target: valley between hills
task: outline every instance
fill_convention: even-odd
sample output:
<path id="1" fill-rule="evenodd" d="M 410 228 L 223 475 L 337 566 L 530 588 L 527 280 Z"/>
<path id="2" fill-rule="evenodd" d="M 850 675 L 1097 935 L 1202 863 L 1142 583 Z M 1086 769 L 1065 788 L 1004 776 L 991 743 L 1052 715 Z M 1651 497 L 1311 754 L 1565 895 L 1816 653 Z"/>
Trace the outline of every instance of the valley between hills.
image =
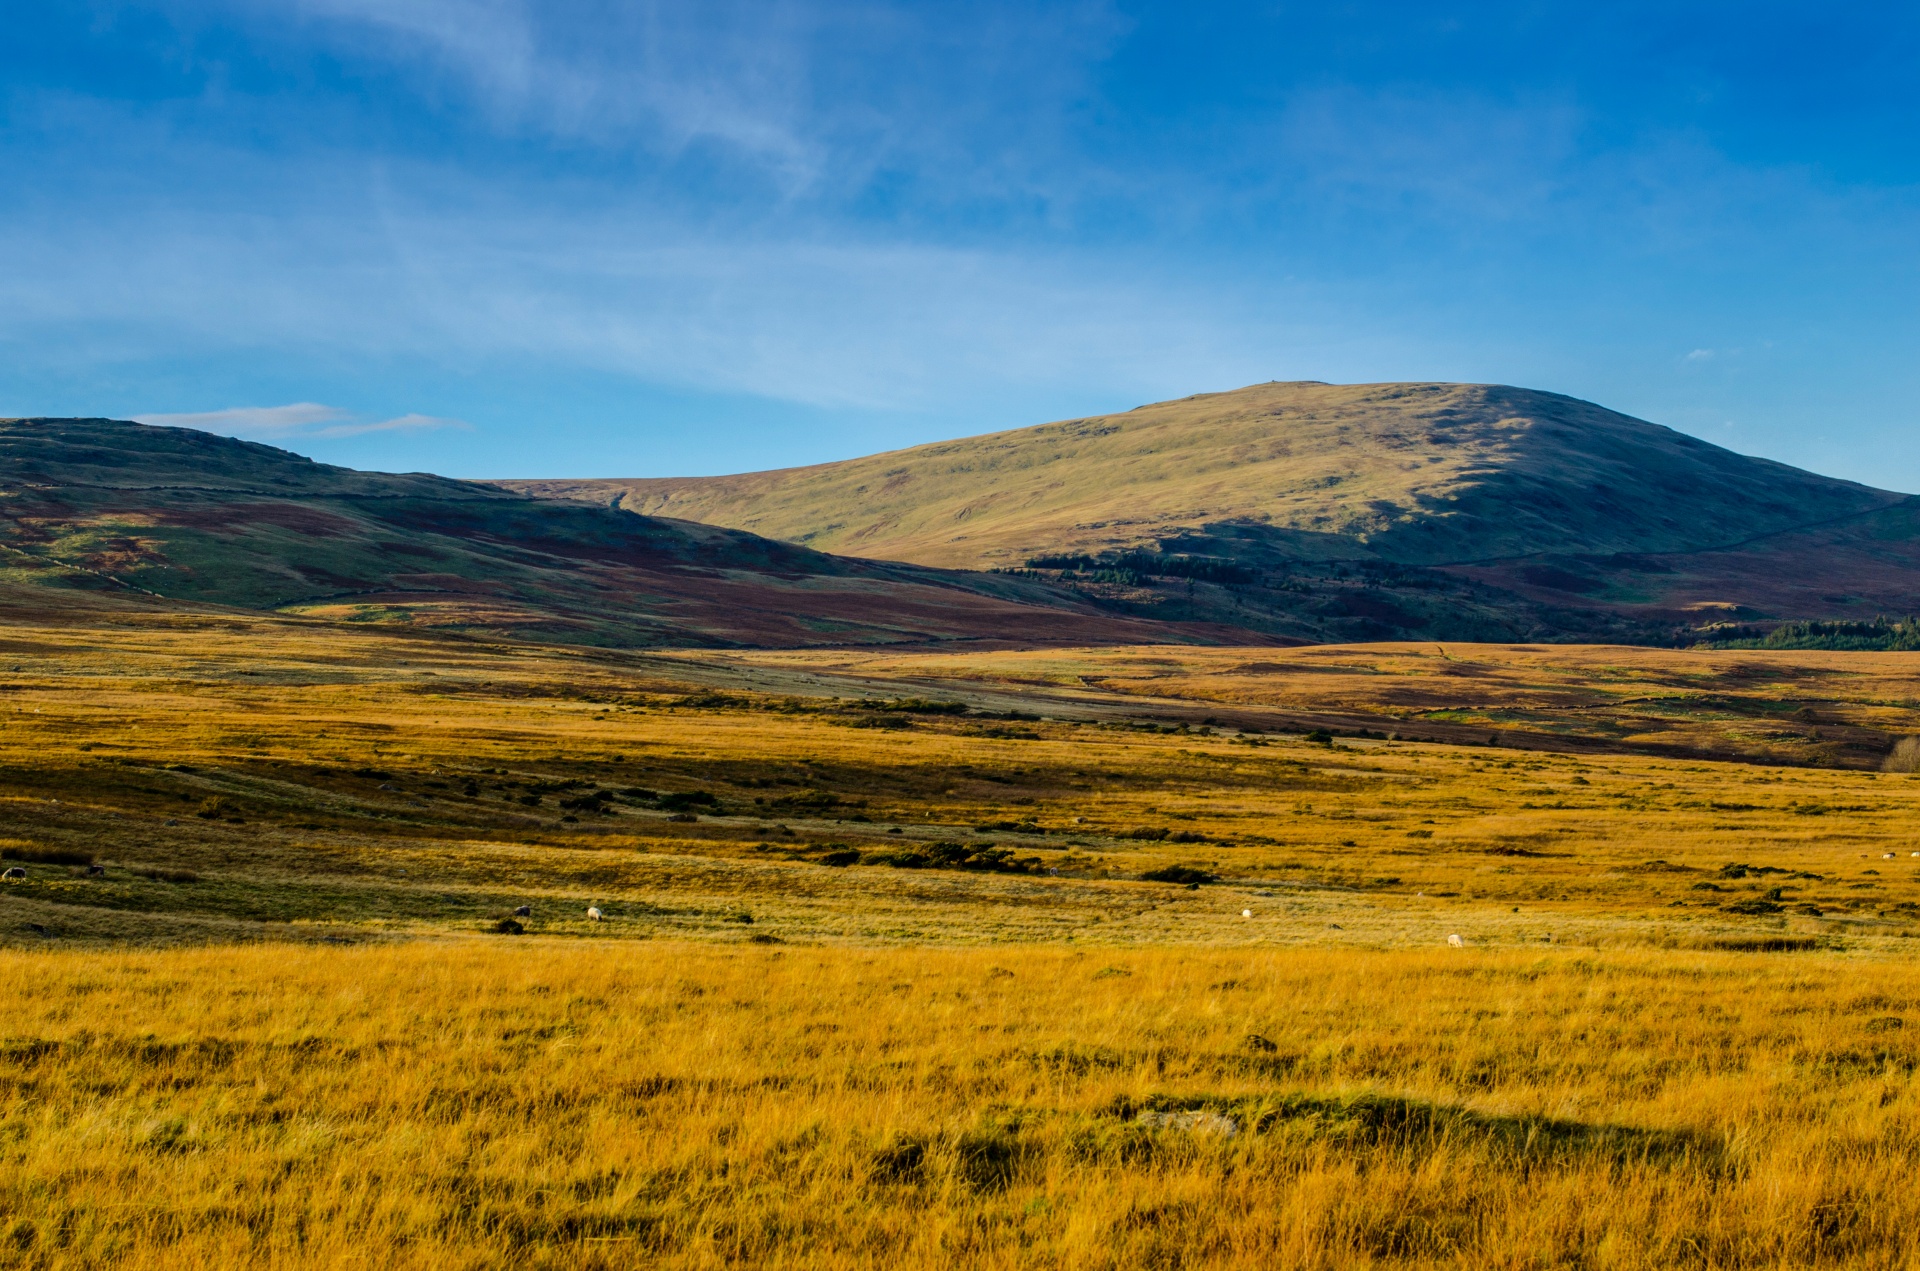
<path id="1" fill-rule="evenodd" d="M 270 447 L 105 419 L 0 421 L 0 965 L 12 994 L 0 1042 L 0 1250 L 29 1267 L 516 1266 L 1879 1267 L 1920 1260 L 1920 993 L 1920 692 L 1908 498 L 1745 458 L 1568 398 L 1474 385 L 1272 385 L 810 470 L 682 481 L 480 483 L 334 469 Z"/>

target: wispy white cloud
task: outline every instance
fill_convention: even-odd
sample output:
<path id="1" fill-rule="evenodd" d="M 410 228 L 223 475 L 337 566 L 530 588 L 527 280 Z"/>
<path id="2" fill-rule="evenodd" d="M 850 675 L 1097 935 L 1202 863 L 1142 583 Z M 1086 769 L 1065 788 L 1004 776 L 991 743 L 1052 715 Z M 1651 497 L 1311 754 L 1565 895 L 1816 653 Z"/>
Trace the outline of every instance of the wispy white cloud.
<path id="1" fill-rule="evenodd" d="M 465 421 L 414 413 L 378 421 L 359 419 L 345 409 L 309 402 L 264 407 L 238 407 L 204 412 L 137 414 L 134 421 L 151 425 L 181 427 L 255 440 L 334 439 L 377 433 L 469 428 Z"/>
<path id="2" fill-rule="evenodd" d="M 347 412 L 311 401 L 271 407 L 242 407 L 203 412 L 135 415 L 135 421 L 151 425 L 181 427 L 238 436 L 265 437 L 292 436 L 346 418 Z"/>

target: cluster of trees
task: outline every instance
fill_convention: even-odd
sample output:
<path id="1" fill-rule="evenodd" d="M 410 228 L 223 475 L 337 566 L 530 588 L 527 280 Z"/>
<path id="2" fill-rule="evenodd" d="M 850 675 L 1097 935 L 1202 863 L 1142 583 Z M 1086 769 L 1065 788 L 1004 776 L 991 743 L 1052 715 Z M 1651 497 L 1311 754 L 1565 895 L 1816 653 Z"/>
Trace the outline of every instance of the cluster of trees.
<path id="1" fill-rule="evenodd" d="M 1225 584 L 1247 584 L 1258 580 L 1259 572 L 1235 562 L 1218 558 L 1139 552 L 1126 552 L 1095 557 L 1087 555 L 1048 555 L 1031 558 L 1025 563 L 1029 569 L 1058 570 L 1086 577 L 1089 581 L 1137 584 L 1146 578 L 1173 577 Z"/>
<path id="2" fill-rule="evenodd" d="M 1920 621 L 1912 617 L 1892 621 L 1879 616 L 1871 621 L 1804 621 L 1787 623 L 1764 632 L 1752 627 L 1727 627 L 1714 632 L 1704 643 L 1719 648 L 1792 649 L 1862 651 L 1920 651 Z"/>

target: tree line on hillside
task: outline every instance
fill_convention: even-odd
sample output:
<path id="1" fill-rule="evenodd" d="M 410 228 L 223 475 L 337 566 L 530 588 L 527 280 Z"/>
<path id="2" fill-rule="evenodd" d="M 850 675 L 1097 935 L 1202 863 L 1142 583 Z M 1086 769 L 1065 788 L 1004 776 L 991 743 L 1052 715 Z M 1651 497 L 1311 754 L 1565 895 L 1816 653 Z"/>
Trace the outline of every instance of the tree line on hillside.
<path id="1" fill-rule="evenodd" d="M 1881 616 L 1869 621 L 1827 621 L 1815 620 L 1790 622 L 1766 631 L 1750 626 L 1735 626 L 1717 629 L 1700 641 L 1701 645 L 1714 648 L 1744 649 L 1864 651 L 1920 651 L 1920 620 L 1912 617 L 1891 621 Z"/>

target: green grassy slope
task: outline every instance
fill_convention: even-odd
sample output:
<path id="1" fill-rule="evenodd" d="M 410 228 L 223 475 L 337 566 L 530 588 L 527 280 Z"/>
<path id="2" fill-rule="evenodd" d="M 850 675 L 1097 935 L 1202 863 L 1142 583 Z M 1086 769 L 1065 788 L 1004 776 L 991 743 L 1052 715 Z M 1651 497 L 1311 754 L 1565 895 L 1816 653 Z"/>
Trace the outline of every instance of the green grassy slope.
<path id="1" fill-rule="evenodd" d="M 1102 612 L 1069 592 L 1027 580 L 853 561 L 729 529 L 532 499 L 498 487 L 418 474 L 390 475 L 330 467 L 275 448 L 195 432 L 108 420 L 25 419 L 0 421 L 0 580 L 97 591 L 144 603 L 211 604 L 357 621 L 400 622 L 596 644 L 794 645 L 1020 637 L 1060 642 L 1219 638 L 1201 630 L 1170 632 Z"/>

